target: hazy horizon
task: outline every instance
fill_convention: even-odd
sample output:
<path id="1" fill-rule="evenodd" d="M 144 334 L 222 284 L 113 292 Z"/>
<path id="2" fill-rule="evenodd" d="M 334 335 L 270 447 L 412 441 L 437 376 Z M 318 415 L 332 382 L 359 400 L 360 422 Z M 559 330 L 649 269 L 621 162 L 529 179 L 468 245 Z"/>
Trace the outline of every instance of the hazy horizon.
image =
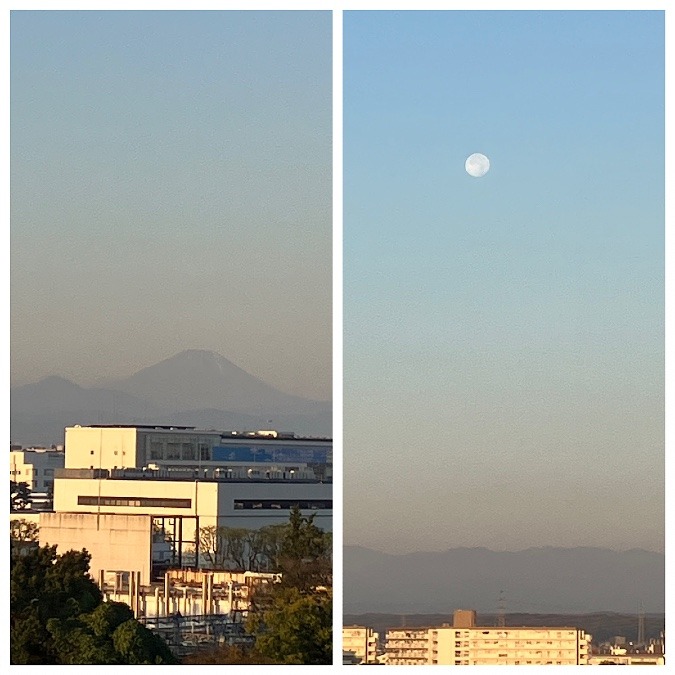
<path id="1" fill-rule="evenodd" d="M 623 553 L 634 550 L 642 550 L 653 553 L 665 554 L 665 548 L 663 545 L 660 550 L 647 548 L 640 546 L 602 546 L 590 544 L 586 545 L 580 545 L 558 546 L 553 544 L 541 545 L 535 545 L 520 547 L 507 547 L 485 546 L 481 545 L 473 546 L 461 546 L 441 548 L 436 548 L 389 551 L 375 546 L 370 546 L 359 544 L 352 544 L 346 543 L 344 547 L 357 548 L 361 548 L 378 553 L 394 556 L 404 556 L 412 554 L 427 554 L 444 553 L 448 551 L 461 549 L 472 550 L 481 549 L 486 550 L 492 553 L 518 553 L 529 550 L 548 549 L 573 549 L 578 548 L 606 550 Z"/>
<path id="2" fill-rule="evenodd" d="M 664 550 L 664 12 L 605 11 L 349 11 L 344 14 L 345 251 L 344 424 L 344 544 L 397 552 L 479 546 L 504 550 L 549 546 Z M 485 154 L 490 170 L 478 179 L 467 174 L 464 161 L 475 152 Z"/>
<path id="3" fill-rule="evenodd" d="M 50 377 L 59 377 L 72 382 L 84 388 L 105 388 L 106 384 L 111 382 L 115 382 L 120 379 L 124 379 L 145 369 L 173 359 L 173 358 L 189 352 L 202 352 L 225 358 L 237 367 L 246 372 L 248 372 L 233 360 L 228 358 L 224 355 L 211 350 L 196 348 L 189 348 L 176 352 L 160 358 L 154 362 L 145 364 L 138 368 L 125 372 L 120 371 L 113 376 L 99 377 L 91 381 L 77 379 L 65 376 L 61 373 L 56 372 L 47 374 L 34 380 L 11 384 L 12 387 L 19 387 L 28 384 L 34 384 Z M 283 386 L 273 387 L 285 393 L 291 393 L 285 391 Z M 268 384 L 263 378 L 259 378 L 253 373 L 247 373 Z M 329 402 L 331 398 L 326 399 L 315 399 Z"/>
<path id="4" fill-rule="evenodd" d="M 88 387 L 103 378 L 123 377 L 189 348 L 215 351 L 251 374 L 288 393 L 326 401 L 332 394 L 332 16 L 326 11 L 12 11 L 11 20 L 11 383 L 23 384 L 56 374 Z"/>

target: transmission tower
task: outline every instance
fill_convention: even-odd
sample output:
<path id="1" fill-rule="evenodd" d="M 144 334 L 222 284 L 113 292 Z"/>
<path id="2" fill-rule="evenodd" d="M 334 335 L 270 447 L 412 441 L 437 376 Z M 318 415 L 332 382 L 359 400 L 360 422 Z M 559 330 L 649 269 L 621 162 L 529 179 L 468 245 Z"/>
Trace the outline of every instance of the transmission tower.
<path id="1" fill-rule="evenodd" d="M 498 600 L 498 608 L 497 625 L 500 627 L 505 627 L 505 604 L 504 591 L 500 589 Z"/>
<path id="2" fill-rule="evenodd" d="M 637 645 L 641 646 L 645 644 L 645 616 L 644 605 L 642 600 L 639 605 L 638 614 L 638 628 Z"/>

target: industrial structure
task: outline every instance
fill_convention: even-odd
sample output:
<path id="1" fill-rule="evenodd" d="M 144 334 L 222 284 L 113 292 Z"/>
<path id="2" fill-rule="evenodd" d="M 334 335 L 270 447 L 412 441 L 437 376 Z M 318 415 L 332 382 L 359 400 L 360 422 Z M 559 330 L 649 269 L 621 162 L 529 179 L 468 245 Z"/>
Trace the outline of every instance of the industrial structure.
<path id="1" fill-rule="evenodd" d="M 330 439 L 300 438 L 275 431 L 221 432 L 184 427 L 108 426 L 70 427 L 65 430 L 65 463 L 54 471 L 54 510 L 39 514 L 39 544 L 58 546 L 58 551 L 87 549 L 91 556 L 90 571 L 109 598 L 127 598 L 137 617 L 152 621 L 176 614 L 228 615 L 233 619 L 245 608 L 253 579 L 266 583 L 273 579 L 273 570 L 257 570 L 239 578 L 234 570 L 218 572 L 209 569 L 199 536 L 205 528 L 242 528 L 250 530 L 287 523 L 291 508 L 298 506 L 304 516 L 314 515 L 314 524 L 327 531 L 332 527 L 332 443 Z M 183 576 L 189 570 L 199 570 L 200 579 Z"/>

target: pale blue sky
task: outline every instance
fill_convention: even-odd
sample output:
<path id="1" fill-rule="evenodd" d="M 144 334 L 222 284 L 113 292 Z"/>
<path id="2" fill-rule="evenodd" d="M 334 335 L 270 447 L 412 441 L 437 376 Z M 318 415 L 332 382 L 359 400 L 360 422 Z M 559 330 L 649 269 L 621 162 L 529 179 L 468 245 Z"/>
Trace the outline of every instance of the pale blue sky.
<path id="1" fill-rule="evenodd" d="M 331 398 L 332 45 L 330 12 L 82 12 L 12 12 L 11 25 L 12 382 L 23 383 L 56 372 L 85 385 L 105 376 L 126 375 L 187 348 L 212 349 L 284 391 L 315 398 Z"/>
<path id="2" fill-rule="evenodd" d="M 662 12 L 450 12 L 345 12 L 344 49 L 345 506 L 345 542 L 391 551 L 426 550 L 478 545 L 504 550 L 543 545 L 663 548 L 664 226 L 664 28 Z M 490 157 L 491 169 L 483 179 L 470 178 L 463 169 L 467 155 L 480 151 Z"/>

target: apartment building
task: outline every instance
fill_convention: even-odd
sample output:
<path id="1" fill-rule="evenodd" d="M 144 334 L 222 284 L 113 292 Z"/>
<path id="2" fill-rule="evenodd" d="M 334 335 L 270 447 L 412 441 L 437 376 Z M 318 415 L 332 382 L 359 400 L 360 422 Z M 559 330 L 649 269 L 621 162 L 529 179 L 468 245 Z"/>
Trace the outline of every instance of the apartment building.
<path id="1" fill-rule="evenodd" d="M 582 630 L 570 627 L 455 627 L 444 626 L 423 628 L 399 628 L 386 631 L 386 662 L 391 665 L 587 665 L 591 637 Z"/>
<path id="2" fill-rule="evenodd" d="M 370 664 L 377 663 L 377 658 L 378 634 L 373 631 L 373 629 L 365 626 L 351 625 L 353 626 L 344 626 L 342 630 L 342 644 L 343 656 L 349 659 L 350 663 L 363 664 Z"/>

